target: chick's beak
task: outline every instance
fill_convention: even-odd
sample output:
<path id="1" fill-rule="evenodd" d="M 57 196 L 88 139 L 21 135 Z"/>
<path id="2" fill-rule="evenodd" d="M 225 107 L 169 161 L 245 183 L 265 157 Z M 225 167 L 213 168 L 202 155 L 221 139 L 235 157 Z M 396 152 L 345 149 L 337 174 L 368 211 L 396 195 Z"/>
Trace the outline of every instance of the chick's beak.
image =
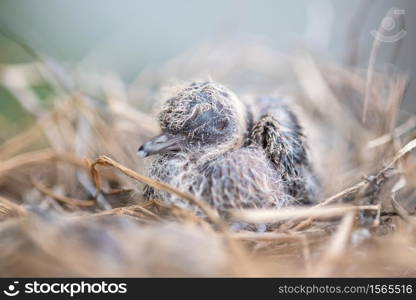
<path id="1" fill-rule="evenodd" d="M 144 143 L 137 151 L 137 155 L 143 158 L 152 155 L 169 151 L 177 151 L 181 150 L 185 140 L 184 136 L 169 134 L 171 133 L 164 133 Z"/>

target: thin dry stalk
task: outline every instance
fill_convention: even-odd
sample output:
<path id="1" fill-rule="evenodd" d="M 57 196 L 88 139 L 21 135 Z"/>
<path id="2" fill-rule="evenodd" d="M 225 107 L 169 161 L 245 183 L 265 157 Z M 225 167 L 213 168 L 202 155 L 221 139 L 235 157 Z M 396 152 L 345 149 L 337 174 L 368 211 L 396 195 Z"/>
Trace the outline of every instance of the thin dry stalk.
<path id="1" fill-rule="evenodd" d="M 26 210 L 21 206 L 8 199 L 1 196 L 0 197 L 0 214 L 7 216 L 15 216 L 13 217 L 20 216 L 25 216 L 26 214 Z"/>
<path id="2" fill-rule="evenodd" d="M 385 144 L 391 142 L 394 138 L 398 138 L 410 131 L 416 127 L 416 117 L 412 116 L 405 122 L 401 125 L 395 128 L 393 132 L 393 134 L 389 133 L 383 135 L 368 142 L 367 147 L 370 148 L 374 148 Z"/>
<path id="3" fill-rule="evenodd" d="M 2 176 L 6 173 L 18 168 L 24 167 L 28 165 L 44 163 L 50 161 L 63 161 L 75 165 L 79 167 L 87 168 L 84 160 L 73 155 L 69 153 L 57 153 L 53 151 L 47 150 L 42 150 L 21 154 L 3 162 L 0 166 L 0 176 Z"/>
<path id="4" fill-rule="evenodd" d="M 88 207 L 94 206 L 96 205 L 96 201 L 92 200 L 82 200 L 65 196 L 57 194 L 37 179 L 31 178 L 32 183 L 36 188 L 37 189 L 44 194 L 56 200 L 64 203 L 67 204 L 75 206 Z"/>
<path id="5" fill-rule="evenodd" d="M 160 221 L 164 221 L 163 220 L 162 218 L 146 208 L 147 206 L 152 205 L 152 201 L 149 201 L 149 202 L 142 204 L 133 205 L 115 208 L 109 210 L 105 210 L 100 212 L 85 215 L 81 216 L 81 218 L 98 217 L 108 215 L 132 215 L 138 217 L 137 211 L 139 211 L 151 217 L 156 220 Z"/>

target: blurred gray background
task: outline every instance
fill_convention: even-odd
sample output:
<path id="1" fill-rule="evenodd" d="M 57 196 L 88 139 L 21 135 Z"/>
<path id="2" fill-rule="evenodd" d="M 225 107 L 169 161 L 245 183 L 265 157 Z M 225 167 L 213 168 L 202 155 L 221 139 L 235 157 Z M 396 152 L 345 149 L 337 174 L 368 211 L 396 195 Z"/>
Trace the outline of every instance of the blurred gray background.
<path id="1" fill-rule="evenodd" d="M 282 52 L 290 52 L 297 48 L 304 47 L 325 58 L 340 63 L 363 67 L 367 66 L 373 39 L 371 31 L 377 29 L 389 8 L 396 7 L 404 11 L 406 35 L 397 43 L 382 43 L 376 61 L 378 67 L 391 63 L 393 55 L 397 54 L 397 58 L 393 60 L 401 71 L 407 72 L 412 76 L 416 69 L 415 24 L 416 1 L 410 0 L 369 0 L 333 1 L 329 0 L 263 1 L 234 0 L 188 1 L 183 0 L 167 1 L 103 0 L 31 0 L 1 0 L 0 5 L 0 27 L 18 35 L 34 48 L 60 61 L 69 63 L 81 68 L 96 71 L 112 71 L 120 75 L 126 82 L 130 82 L 145 68 L 155 67 L 184 52 L 206 42 L 218 41 L 256 39 Z M 0 34 L 0 64 L 25 62 L 33 59 L 20 47 Z M 416 91 L 412 80 L 403 108 L 416 110 L 414 102 Z M 389 24 L 394 25 L 389 34 L 393 35 L 403 29 L 397 24 Z"/>

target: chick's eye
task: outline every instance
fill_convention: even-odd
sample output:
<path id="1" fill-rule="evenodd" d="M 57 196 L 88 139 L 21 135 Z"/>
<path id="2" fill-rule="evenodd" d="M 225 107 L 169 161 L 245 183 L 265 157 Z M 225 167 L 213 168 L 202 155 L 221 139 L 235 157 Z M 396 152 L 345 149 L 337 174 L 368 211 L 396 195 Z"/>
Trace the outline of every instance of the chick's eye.
<path id="1" fill-rule="evenodd" d="M 221 130 L 225 129 L 228 124 L 228 120 L 226 119 L 220 119 L 222 120 L 218 120 L 216 123 L 216 128 L 217 130 Z"/>

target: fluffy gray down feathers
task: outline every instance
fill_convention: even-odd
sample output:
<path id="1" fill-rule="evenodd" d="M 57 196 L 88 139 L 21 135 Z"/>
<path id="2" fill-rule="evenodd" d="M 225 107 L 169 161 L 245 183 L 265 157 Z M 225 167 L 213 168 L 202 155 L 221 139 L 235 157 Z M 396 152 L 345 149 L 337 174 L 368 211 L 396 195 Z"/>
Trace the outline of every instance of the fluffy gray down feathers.
<path id="1" fill-rule="evenodd" d="M 315 203 L 318 194 L 319 185 L 308 160 L 305 138 L 295 115 L 277 99 L 260 99 L 255 103 L 258 114 L 253 113 L 248 105 L 240 101 L 234 93 L 220 84 L 211 81 L 192 83 L 164 103 L 158 115 L 162 131 L 185 136 L 187 143 L 180 151 L 160 153 L 155 156 L 150 165 L 148 171 L 150 177 L 167 183 L 180 190 L 189 192 L 206 201 L 221 214 L 225 215 L 229 208 L 278 208 L 290 205 Z M 147 199 L 157 199 L 199 212 L 197 208 L 177 196 L 145 186 L 143 195 Z"/>

